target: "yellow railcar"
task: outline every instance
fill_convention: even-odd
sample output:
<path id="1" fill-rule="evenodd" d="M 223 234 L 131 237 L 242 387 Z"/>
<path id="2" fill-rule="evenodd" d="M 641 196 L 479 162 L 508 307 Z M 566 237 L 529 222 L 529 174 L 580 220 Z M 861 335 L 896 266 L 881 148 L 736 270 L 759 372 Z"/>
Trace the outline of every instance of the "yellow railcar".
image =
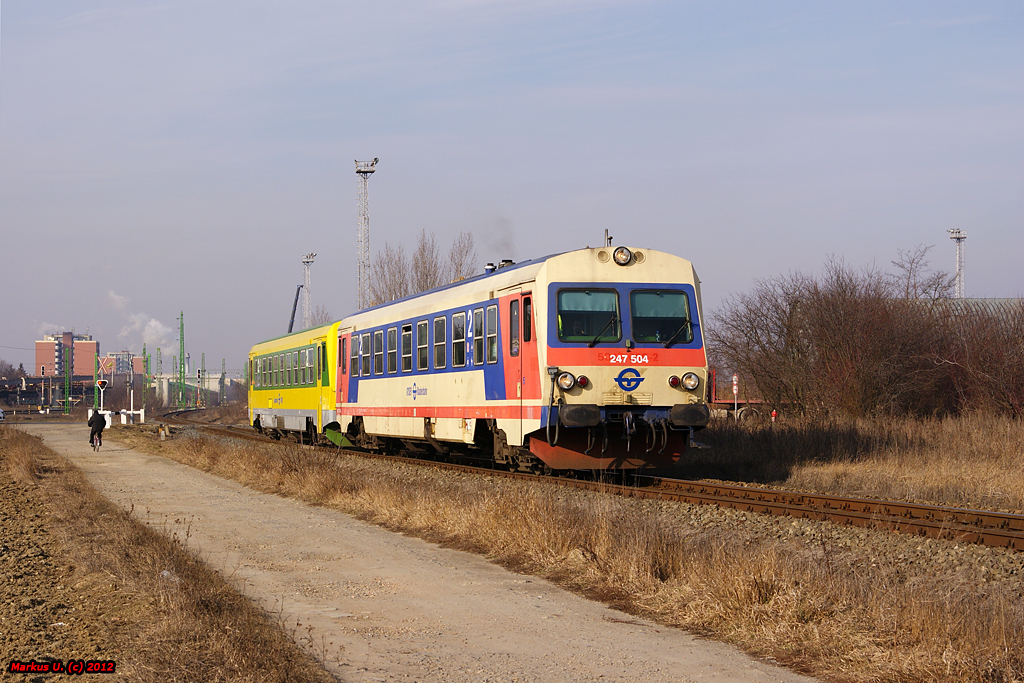
<path id="1" fill-rule="evenodd" d="M 339 322 L 304 330 L 256 344 L 250 351 L 248 360 L 249 380 L 248 390 L 249 422 L 259 432 L 278 438 L 285 433 L 295 433 L 301 441 L 314 442 L 330 431 L 330 437 L 337 438 L 336 397 L 337 341 Z"/>

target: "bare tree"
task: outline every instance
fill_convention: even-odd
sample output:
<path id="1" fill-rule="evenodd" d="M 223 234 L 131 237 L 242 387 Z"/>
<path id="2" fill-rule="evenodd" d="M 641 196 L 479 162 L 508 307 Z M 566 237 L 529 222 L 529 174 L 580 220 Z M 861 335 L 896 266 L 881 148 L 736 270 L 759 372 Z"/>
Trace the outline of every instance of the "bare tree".
<path id="1" fill-rule="evenodd" d="M 448 271 L 447 275 L 452 282 L 468 277 L 476 272 L 477 254 L 475 248 L 473 234 L 461 231 L 454 241 L 449 256 Z"/>
<path id="2" fill-rule="evenodd" d="M 411 258 L 407 257 L 403 245 L 393 247 L 386 242 L 383 251 L 378 252 L 374 261 L 371 293 L 374 303 L 384 303 L 438 287 L 469 276 L 475 272 L 474 262 L 477 258 L 472 234 L 463 232 L 456 237 L 449 252 L 442 255 L 435 235 L 422 230 Z"/>
<path id="3" fill-rule="evenodd" d="M 943 271 L 930 271 L 927 254 L 934 246 L 920 245 L 909 252 L 898 250 L 898 259 L 891 262 L 898 272 L 889 276 L 891 285 L 895 288 L 896 293 L 906 299 L 934 299 L 948 298 L 952 292 L 955 284 L 955 277 Z"/>
<path id="4" fill-rule="evenodd" d="M 0 378 L 6 379 L 14 377 L 15 370 L 12 364 L 5 360 L 0 359 Z"/>
<path id="5" fill-rule="evenodd" d="M 901 255 L 896 276 L 871 267 L 856 272 L 837 259 L 830 259 L 818 277 L 795 274 L 757 282 L 752 293 L 732 297 L 714 318 L 715 327 L 708 337 L 712 354 L 752 379 L 765 399 L 772 403 L 785 403 L 804 413 L 836 409 L 855 416 L 876 413 L 949 413 L 965 405 L 952 386 L 956 373 L 949 369 L 949 358 L 957 338 L 948 307 L 940 302 L 948 291 L 946 274 L 929 272 L 925 248 Z M 1009 339 L 992 333 L 1001 340 L 976 346 L 1004 346 Z M 959 396 L 966 396 L 968 383 L 964 380 Z M 959 342 L 961 349 L 973 348 L 967 341 Z M 966 340 L 970 335 L 965 332 L 958 336 Z"/>
<path id="6" fill-rule="evenodd" d="M 323 304 L 319 304 L 311 315 L 311 325 L 315 327 L 333 322 L 332 316 L 329 310 Z"/>
<path id="7" fill-rule="evenodd" d="M 408 273 L 409 266 L 404 247 L 400 244 L 396 247 L 392 247 L 389 243 L 385 243 L 384 250 L 377 253 L 372 269 L 373 273 L 371 280 L 371 294 L 372 302 L 376 304 L 386 303 L 410 295 Z"/>
<path id="8" fill-rule="evenodd" d="M 430 290 L 449 282 L 447 264 L 442 260 L 435 235 L 433 234 L 428 235 L 424 228 L 419 235 L 416 249 L 411 260 L 410 287 L 413 293 Z"/>

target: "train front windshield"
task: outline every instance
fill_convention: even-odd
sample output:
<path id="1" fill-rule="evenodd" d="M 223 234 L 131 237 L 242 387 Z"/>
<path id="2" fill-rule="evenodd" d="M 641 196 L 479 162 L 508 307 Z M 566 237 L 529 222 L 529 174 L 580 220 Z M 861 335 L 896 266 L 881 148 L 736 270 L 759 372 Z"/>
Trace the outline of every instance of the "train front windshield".
<path id="1" fill-rule="evenodd" d="M 558 318 L 558 339 L 564 342 L 584 342 L 589 344 L 618 341 L 621 337 L 618 293 L 614 290 L 580 289 L 564 289 L 559 291 L 557 296 Z"/>
<path id="2" fill-rule="evenodd" d="M 686 293 L 678 290 L 638 290 L 631 293 L 632 332 L 635 343 L 662 343 L 668 346 L 677 343 L 690 343 L 693 339 L 693 331 L 690 318 L 688 297 Z"/>

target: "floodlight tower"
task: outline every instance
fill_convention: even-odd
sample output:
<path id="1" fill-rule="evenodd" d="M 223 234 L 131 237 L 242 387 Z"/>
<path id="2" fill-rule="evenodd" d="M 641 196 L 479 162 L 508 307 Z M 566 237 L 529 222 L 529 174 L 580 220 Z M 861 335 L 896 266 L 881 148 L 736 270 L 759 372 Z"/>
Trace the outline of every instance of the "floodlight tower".
<path id="1" fill-rule="evenodd" d="M 355 161 L 358 180 L 358 191 L 359 223 L 357 237 L 358 280 L 358 299 L 357 303 L 358 309 L 362 310 L 370 305 L 370 272 L 369 239 L 368 194 L 368 177 L 375 172 L 375 166 L 379 159 L 375 157 L 372 161 L 366 162 Z"/>
<path id="2" fill-rule="evenodd" d="M 312 325 L 311 297 L 310 290 L 310 267 L 316 257 L 316 253 L 308 253 L 302 260 L 304 268 L 303 303 L 303 329 L 309 329 Z"/>
<path id="3" fill-rule="evenodd" d="M 946 231 L 950 234 L 950 238 L 956 242 L 956 251 L 955 292 L 955 298 L 965 298 L 964 279 L 964 247 L 963 243 L 967 237 L 965 233 L 959 229 L 949 229 Z"/>

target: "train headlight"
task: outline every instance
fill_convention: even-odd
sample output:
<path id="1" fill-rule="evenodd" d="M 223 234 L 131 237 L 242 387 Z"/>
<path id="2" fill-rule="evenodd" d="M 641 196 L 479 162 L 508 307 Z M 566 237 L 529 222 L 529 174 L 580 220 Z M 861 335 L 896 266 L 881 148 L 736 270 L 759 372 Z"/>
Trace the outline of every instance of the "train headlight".
<path id="1" fill-rule="evenodd" d="M 589 380 L 586 376 L 582 375 L 576 378 L 576 383 L 582 388 L 588 387 Z"/>
<path id="2" fill-rule="evenodd" d="M 562 390 L 567 391 L 571 389 L 576 383 L 576 379 L 570 372 L 563 372 L 558 377 L 557 381 L 558 385 Z"/>
<path id="3" fill-rule="evenodd" d="M 627 265 L 632 259 L 632 252 L 627 248 L 623 246 L 615 249 L 613 256 L 615 263 L 621 266 Z"/>
<path id="4" fill-rule="evenodd" d="M 677 375 L 673 375 L 668 378 L 668 383 L 670 387 L 675 388 L 679 387 L 680 383 L 680 379 Z"/>
<path id="5" fill-rule="evenodd" d="M 687 373 L 683 376 L 682 381 L 683 386 L 688 390 L 692 391 L 698 387 L 700 381 L 698 376 L 691 372 L 692 373 Z"/>

